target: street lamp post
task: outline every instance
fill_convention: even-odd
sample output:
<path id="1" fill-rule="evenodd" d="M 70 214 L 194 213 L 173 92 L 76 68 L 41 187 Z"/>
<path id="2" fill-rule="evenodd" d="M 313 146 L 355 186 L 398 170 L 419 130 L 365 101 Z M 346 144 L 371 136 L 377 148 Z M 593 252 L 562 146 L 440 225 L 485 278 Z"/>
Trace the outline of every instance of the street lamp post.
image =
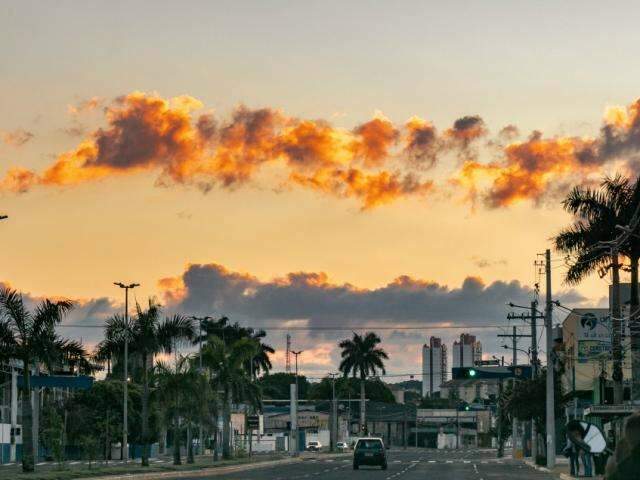
<path id="1" fill-rule="evenodd" d="M 296 453 L 300 450 L 298 443 L 299 439 L 298 432 L 298 400 L 299 396 L 298 389 L 298 356 L 304 352 L 302 350 L 296 351 L 290 351 L 295 357 L 295 396 L 294 400 L 295 408 L 295 426 L 294 433 Z"/>
<path id="2" fill-rule="evenodd" d="M 129 455 L 128 448 L 128 351 L 129 331 L 128 308 L 128 291 L 141 285 L 136 283 L 125 284 L 121 282 L 114 282 L 115 285 L 125 290 L 125 313 L 124 317 L 125 323 L 124 351 L 123 398 L 123 434 L 122 455 L 122 459 L 125 463 L 128 462 Z M 146 365 L 142 367 L 146 369 Z"/>

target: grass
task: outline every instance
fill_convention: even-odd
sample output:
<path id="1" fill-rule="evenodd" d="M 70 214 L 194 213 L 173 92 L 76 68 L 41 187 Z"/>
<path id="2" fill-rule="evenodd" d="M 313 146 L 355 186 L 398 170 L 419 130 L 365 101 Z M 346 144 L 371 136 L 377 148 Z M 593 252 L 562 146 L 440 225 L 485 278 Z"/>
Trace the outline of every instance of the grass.
<path id="1" fill-rule="evenodd" d="M 169 458 L 167 463 L 153 463 L 148 467 L 143 467 L 139 464 L 106 466 L 101 464 L 94 464 L 90 469 L 88 465 L 69 466 L 65 465 L 59 467 L 55 466 L 37 467 L 34 473 L 24 473 L 13 467 L 0 470 L 0 480 L 69 480 L 101 476 L 131 474 L 155 473 L 175 471 L 195 471 L 207 468 L 213 468 L 281 459 L 282 455 L 261 455 L 250 459 L 246 457 L 229 460 L 219 461 L 214 464 L 210 456 L 197 458 L 194 464 L 186 464 L 183 457 L 183 464 L 178 466 L 172 464 Z"/>

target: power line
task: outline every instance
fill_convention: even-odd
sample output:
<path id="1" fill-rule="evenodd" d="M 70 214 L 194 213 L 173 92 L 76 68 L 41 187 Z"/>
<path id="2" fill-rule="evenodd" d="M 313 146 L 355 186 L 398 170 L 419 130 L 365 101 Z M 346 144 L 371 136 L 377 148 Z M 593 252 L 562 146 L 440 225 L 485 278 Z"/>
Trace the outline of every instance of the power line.
<path id="1" fill-rule="evenodd" d="M 245 325 L 244 328 L 252 328 L 267 331 L 340 331 L 367 330 L 425 330 L 425 331 L 437 329 L 486 329 L 507 328 L 511 325 L 470 325 L 441 325 L 419 326 L 386 326 L 377 325 L 349 326 L 342 327 L 336 326 L 324 327 L 320 326 L 298 327 L 279 327 L 257 326 L 251 326 Z M 60 324 L 56 327 L 73 328 L 105 328 L 106 324 Z M 524 326 L 519 326 L 516 328 L 524 328 Z M 218 330 L 224 330 L 221 326 Z"/>

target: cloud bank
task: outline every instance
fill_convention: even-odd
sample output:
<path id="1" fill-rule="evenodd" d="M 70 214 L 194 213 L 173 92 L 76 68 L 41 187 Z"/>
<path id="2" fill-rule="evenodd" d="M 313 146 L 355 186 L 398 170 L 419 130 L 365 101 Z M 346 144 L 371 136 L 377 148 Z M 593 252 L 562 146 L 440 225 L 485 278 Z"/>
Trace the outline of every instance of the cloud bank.
<path id="1" fill-rule="evenodd" d="M 517 125 L 509 124 L 493 135 L 480 115 L 463 115 L 440 132 L 430 121 L 415 116 L 398 126 L 380 113 L 351 129 L 339 128 L 329 120 L 296 118 L 270 107 L 255 109 L 240 105 L 227 118 L 214 115 L 197 99 L 187 95 L 166 99 L 156 94 L 133 91 L 110 102 L 94 97 L 67 108 L 72 116 L 95 110 L 104 114 L 104 126 L 87 134 L 74 149 L 58 155 L 54 162 L 40 172 L 17 166 L 10 167 L 0 181 L 0 192 L 25 193 L 35 187 L 67 187 L 103 179 L 145 173 L 155 173 L 156 185 L 166 187 L 178 185 L 197 188 L 206 193 L 213 188 L 237 189 L 255 182 L 260 172 L 271 167 L 284 174 L 279 187 L 303 188 L 334 197 L 355 199 L 364 210 L 409 197 L 423 198 L 439 190 L 448 196 L 454 192 L 489 208 L 503 208 L 524 201 L 540 204 L 565 192 L 570 184 L 582 183 L 601 175 L 611 164 L 630 174 L 637 173 L 640 148 L 640 99 L 625 107 L 608 107 L 597 137 L 551 136 L 535 131 L 522 141 Z M 29 132 L 17 131 L 4 134 L 4 142 L 21 146 L 32 137 Z M 442 182 L 436 183 L 430 169 L 438 165 L 451 168 Z M 447 165 L 442 162 L 443 157 L 458 160 Z M 82 135 L 82 130 L 73 130 L 73 135 Z"/>

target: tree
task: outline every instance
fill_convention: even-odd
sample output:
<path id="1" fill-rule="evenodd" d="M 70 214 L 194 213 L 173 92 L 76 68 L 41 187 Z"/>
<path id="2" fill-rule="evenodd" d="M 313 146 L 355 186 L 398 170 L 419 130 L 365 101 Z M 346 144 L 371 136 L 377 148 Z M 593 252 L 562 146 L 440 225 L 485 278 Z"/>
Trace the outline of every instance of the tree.
<path id="1" fill-rule="evenodd" d="M 161 353 L 171 353 L 177 342 L 192 340 L 195 333 L 192 322 L 189 318 L 178 315 L 161 320 L 161 307 L 154 300 L 150 298 L 147 310 L 143 310 L 138 303 L 136 307 L 136 315 L 127 324 L 123 316 L 115 315 L 108 320 L 105 331 L 105 351 L 121 351 L 120 345 L 128 338 L 130 350 L 139 356 L 141 365 L 143 393 L 142 400 L 142 440 L 143 444 L 142 461 L 143 466 L 149 466 L 149 430 L 148 426 L 149 416 L 149 369 L 155 355 Z"/>
<path id="2" fill-rule="evenodd" d="M 537 431 L 542 437 L 546 437 L 546 376 L 544 367 L 541 374 L 532 379 L 517 380 L 514 387 L 511 383 L 504 388 L 501 396 L 498 400 L 502 414 L 502 427 L 503 441 L 508 437 L 511 431 L 511 425 L 514 417 L 520 420 L 535 422 Z M 555 376 L 555 418 L 562 416 L 565 403 L 561 389 L 561 382 L 558 376 Z"/>
<path id="3" fill-rule="evenodd" d="M 55 333 L 55 325 L 61 322 L 65 314 L 73 308 L 73 303 L 67 300 L 53 301 L 46 299 L 37 304 L 33 312 L 28 311 L 24 304 L 22 297 L 17 291 L 4 287 L 0 292 L 0 360 L 19 359 L 23 361 L 23 398 L 28 399 L 31 391 L 31 368 L 43 360 L 51 361 L 60 354 L 58 349 L 60 340 Z M 30 401 L 22 401 L 23 447 L 22 468 L 24 472 L 31 472 L 35 470 L 34 447 L 32 432 L 32 407 Z"/>
<path id="4" fill-rule="evenodd" d="M 154 377 L 157 388 L 155 394 L 160 405 L 165 421 L 172 426 L 174 465 L 181 465 L 180 450 L 181 420 L 185 418 L 187 425 L 187 463 L 194 463 L 193 450 L 190 432 L 194 421 L 204 416 L 203 408 L 207 407 L 211 392 L 206 377 L 199 372 L 189 357 L 180 357 L 173 368 L 163 361 L 156 364 Z"/>
<path id="5" fill-rule="evenodd" d="M 395 403 L 395 397 L 389 387 L 383 382 L 376 378 L 364 380 L 365 388 L 367 400 L 386 403 Z M 358 398 L 361 381 L 355 378 L 341 377 L 335 380 L 336 397 L 340 399 Z M 311 384 L 307 398 L 311 400 L 330 400 L 332 397 L 332 378 L 326 377 L 319 382 Z"/>
<path id="6" fill-rule="evenodd" d="M 366 433 L 365 400 L 365 381 L 368 376 L 375 375 L 378 370 L 385 374 L 384 360 L 388 359 L 388 355 L 383 349 L 377 346 L 381 343 L 380 337 L 373 332 L 369 332 L 362 336 L 354 332 L 352 338 L 344 340 L 338 344 L 342 350 L 341 355 L 342 359 L 339 368 L 346 378 L 350 373 L 355 378 L 358 374 L 361 380 L 360 387 L 360 418 L 362 431 Z"/>
<path id="7" fill-rule="evenodd" d="M 247 369 L 247 363 L 256 353 L 259 345 L 255 339 L 243 338 L 228 344 L 220 338 L 215 336 L 210 336 L 202 352 L 203 363 L 211 372 L 211 384 L 213 391 L 220 392 L 222 405 L 223 425 L 222 439 L 223 445 L 223 458 L 228 459 L 232 457 L 230 428 L 231 414 L 231 403 L 245 401 L 258 408 L 261 400 L 260 389 L 251 377 L 251 373 Z"/>
<path id="8" fill-rule="evenodd" d="M 75 395 L 69 397 L 64 406 L 68 416 L 67 423 L 67 437 L 70 444 L 82 445 L 83 437 L 89 435 L 98 440 L 104 453 L 104 458 L 108 460 L 112 441 L 118 441 L 118 436 L 123 427 L 123 381 L 108 379 L 94 382 L 91 389 L 78 391 Z M 141 419 L 142 389 L 140 385 L 133 383 L 128 386 L 128 399 L 129 427 L 131 431 L 130 440 L 135 443 L 141 443 Z M 156 432 L 157 417 L 153 413 L 150 418 L 150 430 Z"/>
<path id="9" fill-rule="evenodd" d="M 197 344 L 201 341 L 206 343 L 210 336 L 215 336 L 221 339 L 226 343 L 230 345 L 239 340 L 246 338 L 255 340 L 258 346 L 255 354 L 252 358 L 247 360 L 247 369 L 250 370 L 253 366 L 253 372 L 256 376 L 260 373 L 267 373 L 273 368 L 269 357 L 276 352 L 270 345 L 264 343 L 263 339 L 267 336 L 265 330 L 255 330 L 250 327 L 243 327 L 238 322 L 231 324 L 228 317 L 224 316 L 216 320 L 207 319 L 202 322 L 202 327 L 203 333 L 192 343 Z"/>
<path id="10" fill-rule="evenodd" d="M 591 273 L 599 269 L 612 268 L 613 287 L 614 291 L 619 291 L 619 274 L 618 251 L 604 249 L 600 242 L 611 242 L 620 233 L 616 226 L 627 224 L 630 218 L 633 203 L 637 204 L 638 198 L 634 192 L 635 188 L 630 188 L 628 179 L 620 176 L 612 178 L 606 177 L 599 190 L 577 186 L 571 191 L 563 202 L 564 209 L 575 217 L 574 223 L 569 227 L 561 231 L 554 239 L 556 250 L 576 256 L 566 273 L 565 278 L 566 283 L 575 285 Z M 614 359 L 614 394 L 616 403 L 622 403 L 622 387 L 621 328 L 619 320 L 614 319 L 612 323 L 614 331 L 613 353 Z M 631 249 L 629 244 L 621 246 L 619 252 L 631 257 Z M 634 252 L 636 271 L 635 275 L 637 287 L 637 252 Z M 620 312 L 613 310 L 611 316 L 620 318 Z M 637 291 L 634 300 L 637 304 Z"/>
<path id="11" fill-rule="evenodd" d="M 290 396 L 290 385 L 295 383 L 295 374 L 291 373 L 277 372 L 279 373 L 268 374 L 264 375 L 258 380 L 258 384 L 261 390 L 263 397 L 269 399 L 288 399 Z M 299 399 L 306 399 L 311 385 L 305 376 L 298 374 Z"/>
<path id="12" fill-rule="evenodd" d="M 64 444 L 63 440 L 64 432 L 64 423 L 56 404 L 49 402 L 46 406 L 42 413 L 40 441 L 43 446 L 58 464 L 60 465 L 64 459 Z"/>

